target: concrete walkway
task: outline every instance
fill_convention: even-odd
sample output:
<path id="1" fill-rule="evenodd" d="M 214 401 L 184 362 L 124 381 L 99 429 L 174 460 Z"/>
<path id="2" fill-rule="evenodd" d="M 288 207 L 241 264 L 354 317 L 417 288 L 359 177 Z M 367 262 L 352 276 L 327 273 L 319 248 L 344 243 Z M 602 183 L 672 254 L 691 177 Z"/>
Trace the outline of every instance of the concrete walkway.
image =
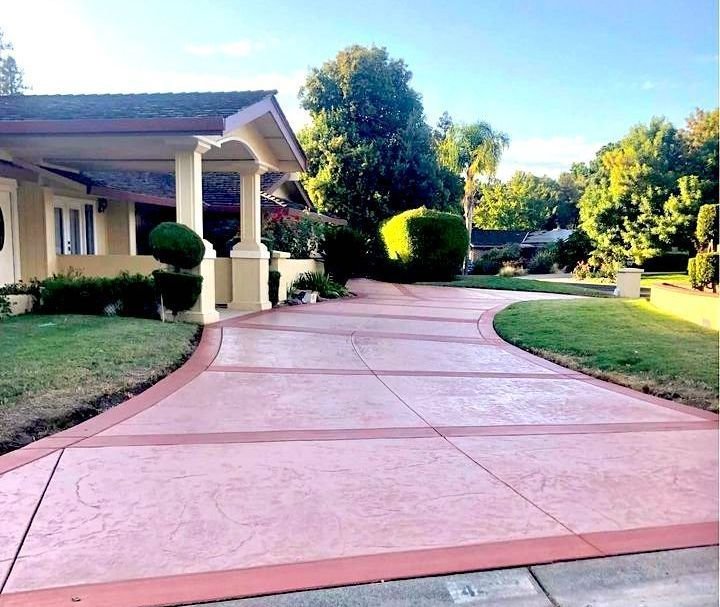
<path id="1" fill-rule="evenodd" d="M 717 543 L 718 495 L 717 416 L 606 384 L 539 359 L 501 342 L 492 329 L 493 313 L 515 300 L 557 298 L 553 295 L 395 285 L 360 281 L 353 286 L 362 297 L 245 316 L 206 329 L 199 350 L 184 367 L 138 397 L 80 425 L 0 458 L 0 607 L 69 605 L 123 607 L 178 604 L 383 580 L 496 568 Z"/>

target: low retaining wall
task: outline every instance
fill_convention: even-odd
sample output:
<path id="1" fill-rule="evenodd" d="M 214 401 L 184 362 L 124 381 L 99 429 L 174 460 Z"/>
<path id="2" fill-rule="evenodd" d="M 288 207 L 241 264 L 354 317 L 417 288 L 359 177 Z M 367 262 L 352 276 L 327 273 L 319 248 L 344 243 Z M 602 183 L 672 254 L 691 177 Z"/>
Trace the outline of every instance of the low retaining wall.
<path id="1" fill-rule="evenodd" d="M 114 277 L 125 271 L 134 274 L 148 275 L 164 266 L 151 256 L 125 255 L 57 255 L 57 272 L 65 273 L 72 269 L 79 271 L 86 277 Z"/>
<path id="2" fill-rule="evenodd" d="M 720 329 L 720 298 L 715 294 L 696 291 L 663 283 L 659 285 L 652 285 L 650 296 L 650 302 L 659 309 L 704 327 L 716 330 Z"/>
<path id="3" fill-rule="evenodd" d="M 308 272 L 324 272 L 324 264 L 321 260 L 313 259 L 295 259 L 289 258 L 289 254 L 278 251 L 274 251 L 271 256 L 270 263 L 270 270 L 280 271 L 280 279 L 278 297 L 279 301 L 285 301 L 287 298 L 287 288 L 299 275 Z"/>

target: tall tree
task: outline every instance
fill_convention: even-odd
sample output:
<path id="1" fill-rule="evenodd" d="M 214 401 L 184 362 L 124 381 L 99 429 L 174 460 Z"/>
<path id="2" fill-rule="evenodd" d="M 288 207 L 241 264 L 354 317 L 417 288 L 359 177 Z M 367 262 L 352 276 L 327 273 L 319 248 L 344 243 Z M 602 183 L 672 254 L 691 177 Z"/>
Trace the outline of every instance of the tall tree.
<path id="1" fill-rule="evenodd" d="M 23 73 L 17 64 L 15 59 L 11 52 L 13 48 L 12 44 L 5 39 L 2 29 L 0 31 L 0 95 L 13 95 L 22 94 L 26 88 L 23 79 Z"/>
<path id="2" fill-rule="evenodd" d="M 353 46 L 341 51 L 334 59 L 311 71 L 300 93 L 301 105 L 311 114 L 312 124 L 301 131 L 300 137 L 308 156 L 308 168 L 303 181 L 319 210 L 330 211 L 348 219 L 351 226 L 373 234 L 382 220 L 398 212 L 423 205 L 444 208 L 453 203 L 438 166 L 430 127 L 426 124 L 419 94 L 410 87 L 411 74 L 403 60 L 392 59 L 384 48 Z"/>
<path id="3" fill-rule="evenodd" d="M 526 172 L 518 171 L 505 183 L 496 180 L 483 186 L 483 195 L 480 203 L 476 205 L 473 219 L 474 225 L 486 229 L 536 230 L 546 227 L 556 211 L 560 198 L 560 188 L 554 180 L 548 177 L 539 177 Z"/>
<path id="4" fill-rule="evenodd" d="M 483 186 L 488 184 L 494 177 L 503 152 L 509 146 L 509 136 L 503 132 L 494 130 L 489 123 L 482 121 L 464 125 L 450 125 L 443 140 L 438 145 L 438 155 L 441 165 L 453 172 L 462 175 L 464 182 L 462 205 L 468 231 L 471 237 L 472 226 L 475 206 L 481 201 L 483 194 Z"/>
<path id="5" fill-rule="evenodd" d="M 698 177 L 703 202 L 709 204 L 717 203 L 719 183 L 718 183 L 720 128 L 720 110 L 704 111 L 698 108 L 687 120 L 685 127 L 679 132 L 685 147 L 687 162 L 685 170 L 689 175 L 694 175 Z"/>
<path id="6" fill-rule="evenodd" d="M 594 242 L 596 259 L 617 264 L 632 262 L 639 264 L 673 246 L 687 246 L 690 240 L 692 223 L 701 202 L 702 196 L 698 177 L 687 173 L 689 167 L 685 145 L 680 134 L 667 120 L 655 118 L 649 124 L 635 126 L 621 141 L 606 146 L 598 153 L 596 167 L 580 200 L 580 224 Z"/>

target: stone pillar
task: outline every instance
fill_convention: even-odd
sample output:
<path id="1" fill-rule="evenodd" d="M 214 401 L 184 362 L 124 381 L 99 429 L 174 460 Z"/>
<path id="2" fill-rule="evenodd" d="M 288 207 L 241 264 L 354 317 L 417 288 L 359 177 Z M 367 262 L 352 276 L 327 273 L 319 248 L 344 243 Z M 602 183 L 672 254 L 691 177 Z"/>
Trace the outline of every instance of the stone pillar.
<path id="1" fill-rule="evenodd" d="M 635 268 L 619 268 L 616 280 L 616 296 L 623 298 L 639 298 L 641 293 L 641 278 L 643 273 L 643 269 Z"/>
<path id="2" fill-rule="evenodd" d="M 267 310 L 271 307 L 268 294 L 269 254 L 265 245 L 261 243 L 261 232 L 260 165 L 256 163 L 240 172 L 241 183 L 240 192 L 240 241 L 231 249 L 233 295 L 228 307 L 232 309 L 247 311 Z"/>
<path id="3" fill-rule="evenodd" d="M 202 238 L 203 234 L 202 173 L 202 154 L 210 148 L 207 144 L 197 141 L 182 149 L 178 149 L 175 154 L 176 212 L 176 221 L 192 229 Z M 205 257 L 198 266 L 191 271 L 203 277 L 202 290 L 197 302 L 191 309 L 181 314 L 182 320 L 206 324 L 218 321 L 220 316 L 215 308 L 215 270 L 214 265 L 216 254 L 211 244 L 203 239 L 205 246 Z"/>

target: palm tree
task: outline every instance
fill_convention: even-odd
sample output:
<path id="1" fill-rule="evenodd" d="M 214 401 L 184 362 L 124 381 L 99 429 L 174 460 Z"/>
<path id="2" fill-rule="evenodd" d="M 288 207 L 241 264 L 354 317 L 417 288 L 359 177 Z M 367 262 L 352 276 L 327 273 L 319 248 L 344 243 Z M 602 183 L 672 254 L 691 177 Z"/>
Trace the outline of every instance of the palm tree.
<path id="1" fill-rule="evenodd" d="M 453 125 L 449 128 L 445 137 L 438 145 L 438 156 L 441 164 L 462 175 L 464 179 L 464 193 L 462 203 L 469 239 L 472 235 L 472 225 L 475 206 L 482 199 L 482 187 L 494 177 L 503 152 L 509 146 L 509 137 L 506 133 L 494 130 L 489 123 L 482 121 L 466 125 Z"/>

